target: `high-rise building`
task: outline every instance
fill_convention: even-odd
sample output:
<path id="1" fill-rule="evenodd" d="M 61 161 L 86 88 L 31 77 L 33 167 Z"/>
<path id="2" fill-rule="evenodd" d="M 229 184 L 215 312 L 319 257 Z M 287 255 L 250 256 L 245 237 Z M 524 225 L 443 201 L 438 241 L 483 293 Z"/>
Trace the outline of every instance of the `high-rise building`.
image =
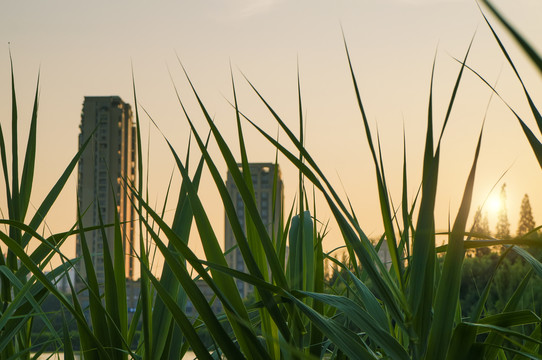
<path id="1" fill-rule="evenodd" d="M 131 107 L 118 96 L 92 96 L 84 99 L 80 128 L 79 147 L 92 135 L 92 139 L 80 158 L 78 166 L 78 205 L 82 214 L 82 223 L 84 227 L 100 225 L 100 216 L 104 224 L 113 224 L 115 220 L 115 208 L 119 215 L 125 260 L 125 272 L 127 280 L 134 280 L 135 260 L 133 244 L 135 209 L 131 204 L 130 195 L 125 183 L 136 184 L 136 128 L 133 120 Z M 101 230 L 84 233 L 89 249 L 99 285 L 104 283 L 103 241 Z M 115 235 L 114 227 L 105 227 L 106 242 L 113 257 L 114 251 L 113 243 Z M 131 307 L 134 296 L 132 286 L 127 288 L 129 302 L 127 306 Z M 81 239 L 78 235 L 76 247 L 77 257 L 82 256 Z M 85 268 L 82 260 L 79 264 L 79 272 L 85 277 Z M 79 290 L 84 286 L 79 278 L 76 282 Z M 82 295 L 82 303 L 88 301 L 87 295 Z"/>
<path id="2" fill-rule="evenodd" d="M 272 163 L 250 163 L 249 168 L 253 183 L 256 203 L 259 213 L 264 224 L 267 228 L 269 234 L 272 234 L 273 223 L 278 230 L 280 217 L 282 216 L 283 198 L 283 185 L 281 177 L 280 167 Z M 227 188 L 235 207 L 238 218 L 242 227 L 245 228 L 245 210 L 244 203 L 230 172 L 228 171 L 226 183 Z M 237 248 L 227 254 L 226 257 L 229 267 L 243 272 L 247 272 L 245 264 L 239 249 Z M 236 245 L 236 241 L 230 224 L 226 214 L 225 223 L 225 250 L 227 251 Z M 240 294 L 245 298 L 252 290 L 252 286 L 238 279 L 236 281 Z M 276 185 L 274 188 L 274 180 L 276 172 Z M 238 169 L 243 170 L 240 164 Z"/>

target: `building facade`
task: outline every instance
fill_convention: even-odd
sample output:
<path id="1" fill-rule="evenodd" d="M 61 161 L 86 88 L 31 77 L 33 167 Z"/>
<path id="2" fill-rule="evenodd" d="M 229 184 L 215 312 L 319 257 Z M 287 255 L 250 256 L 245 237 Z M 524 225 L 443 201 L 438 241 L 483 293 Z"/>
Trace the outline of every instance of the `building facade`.
<path id="1" fill-rule="evenodd" d="M 81 117 L 79 147 L 92 135 L 92 139 L 80 158 L 78 166 L 78 205 L 82 215 L 83 227 L 99 225 L 101 220 L 104 224 L 113 224 L 115 220 L 115 209 L 119 216 L 125 260 L 125 272 L 127 280 L 135 280 L 135 259 L 133 246 L 135 209 L 132 205 L 126 183 L 136 184 L 136 161 L 137 157 L 136 136 L 136 129 L 133 119 L 131 107 L 118 96 L 100 96 L 98 97 L 85 97 Z M 104 276 L 103 247 L 105 243 L 114 257 L 113 243 L 115 236 L 115 227 L 107 227 L 104 232 L 107 240 L 103 241 L 101 231 L 86 232 L 85 236 L 99 284 L 103 286 Z M 76 255 L 82 257 L 81 237 L 77 236 Z M 84 263 L 79 261 L 79 272 L 86 278 Z M 134 298 L 133 289 L 131 285 L 127 289 L 129 300 Z M 79 290 L 85 287 L 79 277 L 75 283 Z M 83 291 L 82 302 L 88 302 L 87 294 Z"/>
<path id="2" fill-rule="evenodd" d="M 249 166 L 253 184 L 257 208 L 264 224 L 267 228 L 269 234 L 272 234 L 273 224 L 277 231 L 281 220 L 283 204 L 283 185 L 281 175 L 280 167 L 272 163 L 250 163 Z M 235 207 L 238 219 L 242 227 L 245 229 L 245 208 L 244 203 L 230 172 L 228 171 L 226 183 L 227 189 Z M 239 249 L 235 248 L 226 255 L 226 259 L 228 263 L 229 267 L 243 272 L 247 272 L 246 266 Z M 226 214 L 225 219 L 225 250 L 228 251 L 237 244 L 232 229 Z M 238 279 L 235 281 L 243 298 L 247 296 L 252 292 L 252 286 Z M 274 179 L 276 175 L 276 183 L 274 187 Z"/>

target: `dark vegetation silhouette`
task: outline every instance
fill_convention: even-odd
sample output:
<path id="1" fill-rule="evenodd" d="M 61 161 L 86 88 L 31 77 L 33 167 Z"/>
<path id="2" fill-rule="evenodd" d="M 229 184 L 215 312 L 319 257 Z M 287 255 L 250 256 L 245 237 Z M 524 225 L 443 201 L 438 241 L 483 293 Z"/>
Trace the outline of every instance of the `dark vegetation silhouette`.
<path id="1" fill-rule="evenodd" d="M 146 184 L 123 183 L 133 193 L 132 204 L 137 212 L 138 238 L 134 241 L 141 273 L 141 294 L 133 317 L 126 314 L 126 298 L 117 295 L 126 283 L 123 257 L 104 252 L 105 285 L 97 284 L 93 263 L 85 262 L 87 276 L 77 274 L 89 290 L 89 307 L 83 309 L 71 282 L 68 295 L 60 292 L 55 285 L 80 259 L 67 259 L 59 248 L 71 236 L 94 230 L 77 226 L 44 238 L 41 224 L 78 163 L 85 142 L 32 217 L 27 214 L 33 182 L 41 180 L 34 173 L 36 153 L 38 90 L 25 153 L 19 158 L 17 108 L 13 79 L 12 148 L 8 149 L 0 130 L 0 155 L 8 210 L 6 219 L 0 219 L 7 231 L 0 230 L 0 239 L 8 250 L 0 254 L 0 359 L 31 359 L 31 353 L 52 349 L 63 353 L 66 360 L 74 359 L 75 347 L 71 342 L 78 337 L 79 349 L 85 359 L 180 359 L 190 348 L 199 359 L 437 359 L 490 359 L 541 358 L 539 285 L 542 274 L 539 238 L 511 237 L 506 211 L 501 214 L 494 239 L 469 239 L 467 223 L 472 216 L 471 206 L 483 133 L 481 129 L 469 173 L 464 176 L 465 186 L 458 211 L 451 222 L 445 245 L 436 246 L 435 214 L 441 145 L 465 73 L 472 70 L 468 66 L 470 47 L 465 51 L 445 113 L 433 110 L 433 76 L 430 81 L 426 135 L 419 194 L 409 194 L 407 150 L 404 145 L 401 201 L 391 201 L 378 139 L 374 139 L 350 54 L 345 46 L 350 78 L 370 153 L 379 196 L 379 207 L 384 229 L 376 245 L 367 237 L 351 204 L 339 195 L 304 145 L 303 131 L 305 122 L 300 78 L 298 79 L 299 135 L 295 134 L 250 81 L 246 82 L 281 130 L 280 141 L 260 128 L 258 122 L 246 117 L 237 104 L 236 78 L 232 75 L 232 98 L 239 143 L 234 146 L 227 143 L 191 79 L 185 75 L 199 108 L 197 114 L 189 113 L 179 95 L 179 106 L 192 130 L 191 139 L 200 152 L 181 157 L 167 141 L 183 183 L 175 200 L 175 215 L 171 225 L 148 203 Z M 297 200 L 283 219 L 277 219 L 279 230 L 270 234 L 257 209 L 242 126 L 252 126 L 299 171 Z M 204 165 L 214 182 L 248 270 L 245 274 L 229 268 L 215 232 L 201 202 L 198 191 Z M 315 192 L 322 196 L 341 235 L 348 258 L 337 259 L 321 250 L 328 232 L 311 197 Z M 245 219 L 241 225 L 215 162 L 224 162 L 232 175 L 245 208 Z M 495 16 L 542 74 L 542 59 L 487 0 L 484 9 Z M 520 117 L 511 109 L 536 157 L 542 166 L 542 143 Z M 199 259 L 187 245 L 192 223 L 202 239 L 206 260 Z M 201 278 L 224 308 L 224 313 L 216 314 L 197 283 Z M 165 260 L 159 276 L 152 272 L 152 243 Z M 241 298 L 234 279 L 250 284 L 255 288 L 253 299 Z M 522 78 L 489 21 L 496 43 L 523 86 Z M 140 115 L 134 83 L 134 104 L 137 145 L 141 150 Z M 465 257 L 466 251 L 489 246 L 503 248 L 480 257 Z M 542 116 L 524 86 L 524 93 L 538 126 L 542 130 Z M 334 280 L 324 281 L 325 258 L 338 269 Z M 119 221 L 98 227 L 113 226 L 116 231 L 112 244 L 122 249 Z M 48 337 L 32 338 L 32 331 L 39 318 Z M 192 116 L 202 117 L 209 128 L 199 133 L 192 122 Z M 48 273 L 44 273 L 54 255 L 61 256 L 62 264 Z M 189 318 L 184 310 L 188 298 L 197 310 L 199 316 Z M 138 150 L 137 179 L 145 179 L 142 155 Z M 61 311 L 43 311 L 53 295 Z M 389 262 L 383 262 L 377 252 L 381 246 L 388 250 Z M 209 155 L 208 141 L 218 148 L 217 157 Z M 39 244 L 35 250 L 26 250 L 31 239 Z M 435 136 L 434 122 L 442 124 L 439 137 Z M 83 249 L 85 258 L 90 258 L 90 250 Z M 20 173 L 19 159 L 25 163 Z"/>

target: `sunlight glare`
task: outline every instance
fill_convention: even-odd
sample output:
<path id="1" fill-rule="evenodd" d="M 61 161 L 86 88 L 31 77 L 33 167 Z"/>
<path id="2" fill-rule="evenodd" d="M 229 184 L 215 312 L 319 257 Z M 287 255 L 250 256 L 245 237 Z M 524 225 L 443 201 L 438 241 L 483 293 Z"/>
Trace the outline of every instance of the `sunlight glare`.
<path id="1" fill-rule="evenodd" d="M 488 210 L 492 213 L 498 213 L 501 207 L 501 203 L 500 198 L 496 195 L 491 195 L 487 202 L 487 206 Z"/>

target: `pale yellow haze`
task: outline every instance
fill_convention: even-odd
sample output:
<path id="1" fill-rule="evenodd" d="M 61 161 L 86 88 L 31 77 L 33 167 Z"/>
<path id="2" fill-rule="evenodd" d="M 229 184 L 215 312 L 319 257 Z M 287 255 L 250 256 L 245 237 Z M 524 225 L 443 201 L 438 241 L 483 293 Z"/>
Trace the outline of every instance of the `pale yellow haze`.
<path id="1" fill-rule="evenodd" d="M 520 86 L 483 19 L 475 0 L 312 0 L 102 1 L 3 1 L 0 12 L 0 121 L 5 136 L 10 134 L 11 92 L 8 46 L 11 42 L 20 119 L 20 148 L 24 151 L 37 75 L 41 69 L 37 167 L 31 204 L 36 208 L 77 151 L 80 117 L 84 96 L 117 95 L 133 105 L 132 64 L 138 100 L 183 158 L 189 137 L 189 127 L 176 98 L 172 78 L 198 129 L 205 135 L 208 128 L 178 62 L 177 54 L 225 138 L 238 155 L 234 112 L 228 102 L 232 100 L 230 61 L 238 90 L 240 109 L 271 134 L 277 134 L 277 125 L 241 75 L 245 74 L 297 134 L 298 130 L 297 68 L 298 64 L 306 126 L 306 146 L 342 197 L 348 196 L 365 232 L 372 237 L 378 237 L 382 230 L 374 172 L 348 68 L 341 28 L 344 32 L 373 134 L 379 131 L 389 190 L 396 206 L 400 205 L 404 127 L 407 145 L 409 202 L 413 200 L 421 179 L 421 161 L 426 128 L 431 68 L 435 57 L 434 115 L 435 135 L 439 134 L 459 68 L 470 42 L 474 38 L 468 64 L 493 85 L 534 131 L 538 131 Z M 436 215 L 437 230 L 447 230 L 449 217 L 454 220 L 472 162 L 478 134 L 486 117 L 471 217 L 506 171 L 493 192 L 498 196 L 502 181 L 507 183 L 507 205 L 512 234 L 516 231 L 521 198 L 529 193 L 536 223 L 542 225 L 542 173 L 516 119 L 499 98 L 491 96 L 491 90 L 469 70 L 465 73 L 442 143 Z M 148 174 L 149 203 L 161 210 L 171 172 L 175 172 L 166 217 L 170 222 L 181 179 L 163 137 L 140 108 L 144 148 L 145 170 Z M 542 53 L 542 2 L 537 0 L 495 1 L 496 5 L 538 51 Z M 542 107 L 542 79 L 507 33 L 489 16 L 516 64 L 535 102 Z M 75 221 L 75 172 L 47 219 L 46 234 L 68 230 Z M 223 242 L 224 212 L 208 172 L 204 173 L 200 194 L 219 238 Z M 274 162 L 275 150 L 245 122 L 245 129 L 250 162 Z M 289 209 L 296 195 L 297 173 L 284 157 L 280 157 L 285 189 L 285 209 Z M 343 244 L 334 222 L 323 246 L 328 250 Z M 213 141 L 210 147 L 224 179 L 227 172 Z M 331 216 L 319 197 L 319 219 L 324 222 Z M 2 178 L 0 196 L 1 210 L 6 217 L 6 197 Z M 203 257 L 198 236 L 191 236 L 191 247 Z M 75 256 L 75 238 L 64 247 L 68 256 Z M 496 212 L 487 207 L 491 229 L 495 228 Z M 279 138 L 292 149 L 283 132 Z M 199 153 L 193 145 L 193 164 Z"/>

